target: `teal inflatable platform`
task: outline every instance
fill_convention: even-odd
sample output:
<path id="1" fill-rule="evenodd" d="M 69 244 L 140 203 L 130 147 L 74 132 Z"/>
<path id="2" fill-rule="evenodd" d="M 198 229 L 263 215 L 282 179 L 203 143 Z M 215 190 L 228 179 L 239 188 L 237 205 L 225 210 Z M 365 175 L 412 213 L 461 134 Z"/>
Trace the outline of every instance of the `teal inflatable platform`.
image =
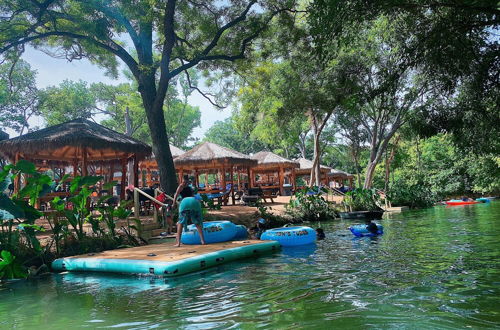
<path id="1" fill-rule="evenodd" d="M 280 244 L 275 241 L 268 241 L 257 244 L 245 245 L 213 252 L 211 252 L 175 261 L 162 261 L 148 260 L 126 259 L 72 257 L 56 259 L 52 264 L 52 270 L 57 271 L 105 272 L 137 274 L 148 274 L 160 276 L 170 277 L 182 275 L 236 260 L 261 255 L 275 251 L 280 248 Z"/>

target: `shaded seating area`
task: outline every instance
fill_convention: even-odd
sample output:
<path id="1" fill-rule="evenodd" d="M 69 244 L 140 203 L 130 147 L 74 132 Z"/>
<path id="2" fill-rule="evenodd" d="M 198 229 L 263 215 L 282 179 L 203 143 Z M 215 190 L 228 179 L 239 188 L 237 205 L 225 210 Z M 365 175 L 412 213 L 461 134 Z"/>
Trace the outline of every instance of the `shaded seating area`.
<path id="1" fill-rule="evenodd" d="M 306 184 L 307 186 L 309 182 L 311 170 L 313 166 L 313 161 L 304 158 L 300 158 L 296 160 L 298 161 L 300 166 L 298 170 L 297 168 L 295 171 L 296 180 L 300 176 Z M 331 169 L 332 168 L 322 165 L 320 165 L 320 181 L 322 185 L 328 186 L 328 173 L 330 173 Z"/>
<path id="2" fill-rule="evenodd" d="M 332 169 L 327 175 L 328 180 L 329 184 L 330 187 L 339 191 L 343 193 L 347 192 L 350 189 L 352 189 L 354 181 L 354 175 L 347 173 L 347 172 L 335 169 Z"/>
<path id="3" fill-rule="evenodd" d="M 205 182 L 203 185 L 204 190 L 199 190 L 199 194 L 205 194 L 214 198 L 222 198 L 222 203 L 227 204 L 227 200 L 221 197 L 227 196 L 227 199 L 231 198 L 232 203 L 235 204 L 236 194 L 245 184 L 242 177 L 247 176 L 247 186 L 250 175 L 250 168 L 257 165 L 257 161 L 244 154 L 216 144 L 205 141 L 173 160 L 180 180 L 185 173 L 194 177 L 194 184 L 200 188 L 200 175 L 204 174 Z M 214 186 L 210 186 L 207 179 L 209 174 L 214 175 L 218 178 L 218 185 Z M 222 194 L 220 196 L 215 194 Z"/>
<path id="4" fill-rule="evenodd" d="M 289 195 L 295 186 L 295 170 L 300 167 L 299 162 L 290 160 L 268 151 L 263 151 L 250 156 L 257 161 L 257 165 L 252 168 L 250 172 L 251 182 L 250 187 L 260 187 L 269 198 L 279 192 L 280 196 Z M 257 175 L 259 178 L 257 181 Z"/>
<path id="5" fill-rule="evenodd" d="M 66 174 L 74 176 L 99 175 L 104 176 L 104 182 L 112 182 L 116 170 L 121 171 L 121 180 L 118 191 L 119 199 L 125 199 L 126 174 L 128 161 L 132 161 L 134 170 L 137 170 L 138 162 L 151 155 L 151 147 L 137 140 L 85 119 L 76 119 L 57 125 L 53 126 L 7 140 L 0 141 L 0 153 L 11 162 L 15 163 L 22 159 L 27 160 L 34 163 L 39 171 L 52 171 L 56 181 Z M 62 197 L 68 197 L 70 193 L 65 188 L 61 191 L 53 192 L 43 197 L 49 201 L 56 196 Z M 14 183 L 14 190 L 22 189 L 24 178 L 18 177 Z M 113 195 L 112 191 L 104 194 Z M 136 184 L 138 178 L 135 176 Z"/>
<path id="6" fill-rule="evenodd" d="M 153 153 L 151 156 L 139 162 L 139 169 L 138 173 L 139 177 L 139 186 L 146 187 L 152 187 L 160 184 L 159 177 L 159 170 L 157 162 Z M 173 145 L 169 144 L 170 149 L 173 159 L 178 157 L 185 153 L 185 151 Z"/>

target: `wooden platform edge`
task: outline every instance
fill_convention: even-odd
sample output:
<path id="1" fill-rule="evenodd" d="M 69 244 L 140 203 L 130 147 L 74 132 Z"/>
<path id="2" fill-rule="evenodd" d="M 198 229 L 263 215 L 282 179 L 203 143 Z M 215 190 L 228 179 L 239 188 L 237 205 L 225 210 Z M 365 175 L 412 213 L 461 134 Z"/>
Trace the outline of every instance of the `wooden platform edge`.
<path id="1" fill-rule="evenodd" d="M 198 255 L 180 260 L 170 261 L 127 259 L 97 258 L 73 257 L 56 259 L 52 264 L 52 269 L 56 271 L 87 272 L 101 272 L 135 274 L 145 274 L 168 277 L 178 276 L 198 271 L 225 263 L 251 257 L 256 257 L 279 250 L 280 244 L 276 241 L 266 241 L 261 243 L 241 246 Z"/>

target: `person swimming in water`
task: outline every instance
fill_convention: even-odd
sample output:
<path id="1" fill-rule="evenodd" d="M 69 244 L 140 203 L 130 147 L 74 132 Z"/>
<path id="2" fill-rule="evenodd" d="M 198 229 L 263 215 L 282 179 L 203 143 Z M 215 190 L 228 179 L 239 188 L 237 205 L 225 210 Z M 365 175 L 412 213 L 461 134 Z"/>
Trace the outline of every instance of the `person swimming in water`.
<path id="1" fill-rule="evenodd" d="M 317 238 L 318 240 L 322 240 L 325 239 L 326 236 L 322 228 L 317 228 L 316 230 Z"/>
<path id="2" fill-rule="evenodd" d="M 379 230 L 376 224 L 372 222 L 372 220 L 371 219 L 367 219 L 366 222 L 367 227 L 366 228 L 370 233 L 374 234 L 378 234 L 378 230 Z"/>
<path id="3" fill-rule="evenodd" d="M 179 247 L 181 243 L 181 237 L 183 229 L 187 230 L 188 221 L 191 221 L 197 228 L 201 241 L 202 246 L 206 244 L 204 238 L 202 225 L 203 227 L 202 213 L 201 206 L 198 200 L 194 196 L 194 190 L 190 186 L 189 175 L 184 175 L 182 183 L 178 187 L 174 196 L 173 207 L 175 207 L 178 195 L 182 197 L 179 207 L 179 219 L 177 223 L 177 228 L 176 241 L 174 246 Z"/>

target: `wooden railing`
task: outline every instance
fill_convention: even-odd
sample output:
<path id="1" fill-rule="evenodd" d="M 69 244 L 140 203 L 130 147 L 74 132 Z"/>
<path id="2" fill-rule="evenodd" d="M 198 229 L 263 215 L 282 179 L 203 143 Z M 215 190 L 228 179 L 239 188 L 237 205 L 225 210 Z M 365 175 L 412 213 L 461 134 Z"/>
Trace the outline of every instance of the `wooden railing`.
<path id="1" fill-rule="evenodd" d="M 143 195 L 154 203 L 155 203 L 162 206 L 168 206 L 168 204 L 163 203 L 156 199 L 158 193 L 162 193 L 159 189 L 155 189 L 155 197 L 151 196 L 138 188 L 134 188 L 134 213 L 135 217 L 139 218 L 140 214 L 140 205 L 139 194 Z M 156 222 L 158 219 L 158 211 L 156 207 L 153 207 L 153 217 Z M 173 197 L 166 195 L 169 199 L 173 201 Z"/>

